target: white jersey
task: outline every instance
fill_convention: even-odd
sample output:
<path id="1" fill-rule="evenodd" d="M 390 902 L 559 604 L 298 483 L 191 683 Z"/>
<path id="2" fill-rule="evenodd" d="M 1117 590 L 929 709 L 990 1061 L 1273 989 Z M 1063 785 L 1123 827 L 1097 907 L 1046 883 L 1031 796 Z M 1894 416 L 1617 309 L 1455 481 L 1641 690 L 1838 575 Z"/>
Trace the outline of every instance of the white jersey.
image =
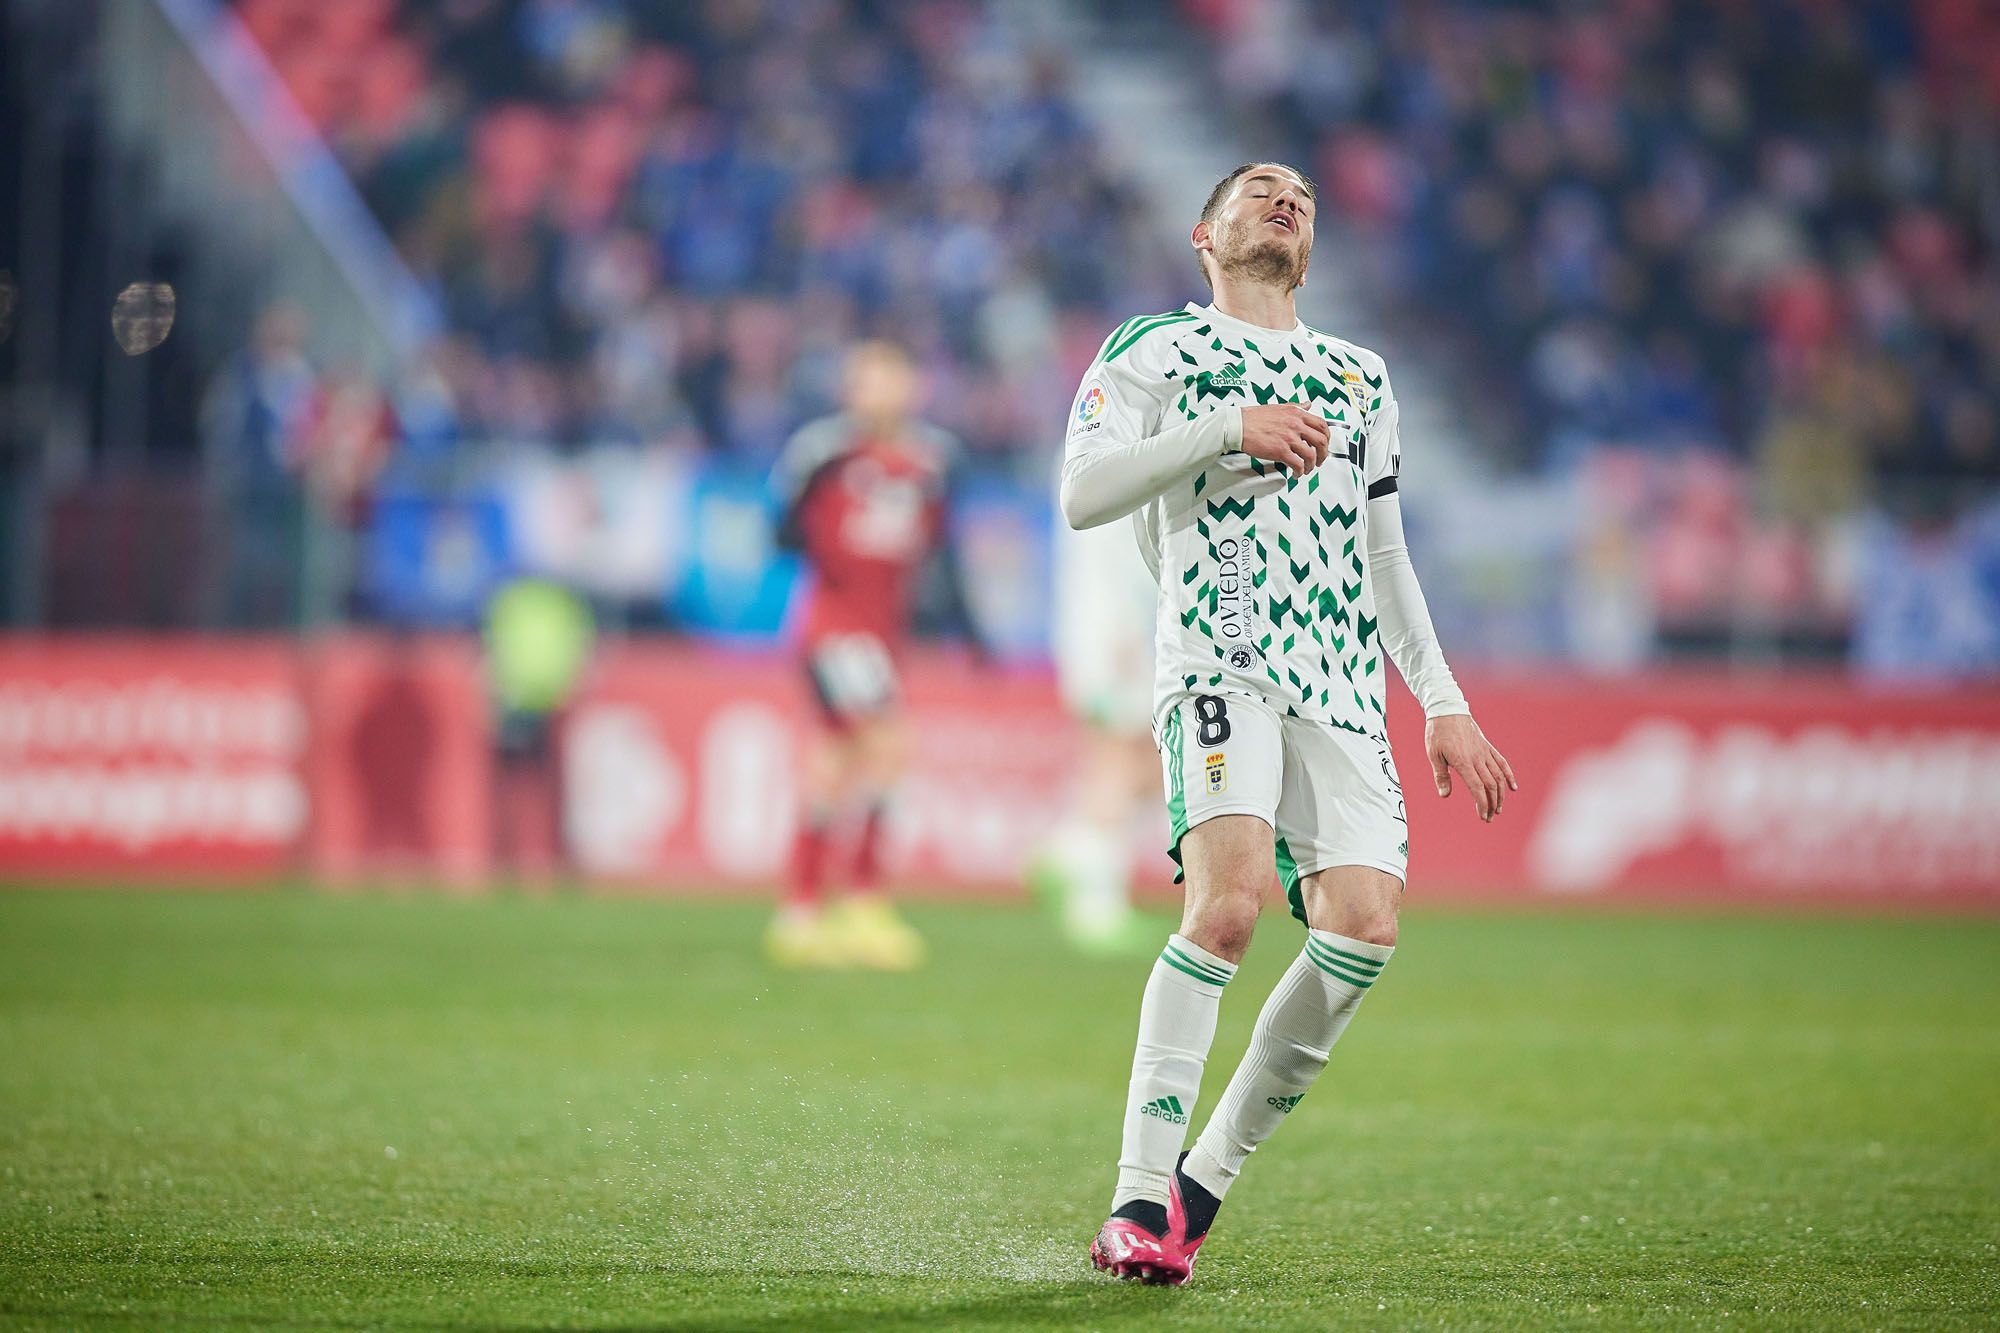
<path id="1" fill-rule="evenodd" d="M 1153 704 L 1156 723 L 1189 694 L 1237 695 L 1264 701 L 1280 716 L 1307 719 L 1380 739 L 1386 732 L 1383 658 L 1369 557 L 1367 500 L 1394 493 L 1400 460 L 1397 406 L 1380 356 L 1298 322 L 1291 330 L 1267 330 L 1193 302 L 1180 311 L 1129 320 L 1111 335 L 1086 375 L 1071 411 L 1066 450 L 1071 457 L 1120 441 L 1143 440 L 1232 408 L 1291 402 L 1317 412 L 1331 427 L 1333 451 L 1326 463 L 1302 478 L 1238 452 L 1224 452 L 1146 503 L 1134 516 L 1141 547 L 1158 583 Z"/>

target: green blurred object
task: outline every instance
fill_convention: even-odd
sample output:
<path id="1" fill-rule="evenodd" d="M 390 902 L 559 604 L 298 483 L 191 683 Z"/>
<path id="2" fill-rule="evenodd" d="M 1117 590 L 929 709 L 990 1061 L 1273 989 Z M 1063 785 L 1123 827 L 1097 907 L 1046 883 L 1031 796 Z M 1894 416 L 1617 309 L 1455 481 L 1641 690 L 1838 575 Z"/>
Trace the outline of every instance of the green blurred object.
<path id="1" fill-rule="evenodd" d="M 1158 916 L 1128 907 L 1116 914 L 1095 917 L 1077 910 L 1078 889 L 1053 858 L 1043 856 L 1031 864 L 1025 880 L 1032 895 L 1048 913 L 1067 945 L 1081 956 L 1098 959 L 1131 958 L 1153 959 L 1159 955 L 1162 942 L 1178 927 L 1177 918 Z"/>
<path id="2" fill-rule="evenodd" d="M 525 577 L 508 583 L 494 596 L 488 608 L 485 636 L 490 678 L 496 701 L 507 711 L 528 714 L 547 714 L 561 707 L 569 699 L 593 650 L 596 624 L 588 606 L 570 590 L 546 580 Z"/>
<path id="3" fill-rule="evenodd" d="M 762 902 L 65 891 L 0 893 L 0 1327 L 15 1328 L 1341 1328 L 1991 1328 L 2000 1322 L 2000 922 L 1409 910 L 1395 961 L 1301 1107 L 1248 1164 L 1186 1289 L 1133 1289 L 1092 1274 L 1083 1253 L 1108 1204 L 1145 961 L 1086 963 L 1053 944 L 1043 915 L 979 904 L 913 909 L 934 961 L 915 974 L 776 974 L 757 958 Z M 1280 908 L 1269 914 L 1227 995 L 1194 1129 L 1206 1118 L 1300 934 Z"/>

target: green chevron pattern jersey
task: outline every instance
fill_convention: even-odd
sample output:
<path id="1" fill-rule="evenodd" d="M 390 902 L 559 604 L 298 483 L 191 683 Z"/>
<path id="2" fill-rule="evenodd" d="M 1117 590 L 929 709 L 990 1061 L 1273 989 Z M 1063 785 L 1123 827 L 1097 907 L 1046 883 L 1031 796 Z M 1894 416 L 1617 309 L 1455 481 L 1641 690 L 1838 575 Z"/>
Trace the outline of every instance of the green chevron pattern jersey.
<path id="1" fill-rule="evenodd" d="M 1240 695 L 1265 701 L 1277 712 L 1380 738 L 1385 734 L 1384 668 L 1367 560 L 1366 500 L 1394 490 L 1400 462 L 1396 403 L 1380 356 L 1300 323 L 1288 332 L 1264 329 L 1192 302 L 1180 311 L 1130 319 L 1111 334 L 1086 376 L 1071 411 L 1069 453 L 1149 438 L 1175 425 L 1232 407 L 1294 402 L 1320 414 L 1331 427 L 1333 453 L 1304 479 L 1240 453 L 1228 453 L 1151 501 L 1134 516 L 1139 544 L 1158 581 L 1154 715 L 1158 721 L 1189 694 Z"/>

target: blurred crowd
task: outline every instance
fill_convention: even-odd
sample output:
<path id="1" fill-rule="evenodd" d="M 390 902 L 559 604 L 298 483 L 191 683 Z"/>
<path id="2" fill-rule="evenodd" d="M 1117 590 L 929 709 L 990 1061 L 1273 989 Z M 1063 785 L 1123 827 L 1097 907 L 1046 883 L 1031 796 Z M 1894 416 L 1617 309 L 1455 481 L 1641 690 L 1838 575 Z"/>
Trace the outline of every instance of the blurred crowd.
<path id="1" fill-rule="evenodd" d="M 1340 264 L 1450 380 L 1469 441 L 1510 472 L 1575 494 L 1570 629 L 1555 649 L 1610 665 L 1763 642 L 1776 654 L 1848 654 L 1877 670 L 2000 670 L 2000 74 L 2000 16 L 1971 0 L 1772 0 L 1501 7 L 1459 0 L 1308 5 L 1286 0 L 1180 0 L 1177 23 L 1216 81 L 1190 105 L 1221 104 L 1246 135 L 1318 176 L 1327 217 L 1318 264 Z M 882 333 L 912 346 L 933 385 L 931 415 L 965 440 L 975 470 L 1040 487 L 1053 410 L 1112 322 L 1187 299 L 1190 270 L 1090 134 L 1069 93 L 1088 69 L 1017 31 L 982 0 L 723 0 L 661 6 L 613 0 L 237 0 L 239 14 L 444 314 L 447 332 L 388 386 L 304 368 L 296 311 L 274 310 L 211 397 L 212 452 L 313 473 L 358 531 L 375 479 L 424 475 L 481 444 L 632 445 L 761 471 L 796 424 L 829 406 L 840 348 Z M 1121 22 L 1158 22 L 1159 10 L 1129 6 Z"/>
<path id="2" fill-rule="evenodd" d="M 1528 467 L 1578 477 L 1600 523 L 1584 542 L 1585 563 L 1644 565 L 1631 591 L 1651 599 L 1665 631 L 1700 638 L 1757 622 L 1796 642 L 1842 639 L 1851 616 L 1949 621 L 1944 657 L 1999 666 L 2000 551 L 1990 551 L 2000 435 L 2000 10 L 1968 0 L 1622 0 L 1606 5 L 1493 5 L 1461 0 L 1304 5 L 1276 0 L 1183 0 L 1181 10 L 1209 41 L 1223 101 L 1258 140 L 1280 143 L 1321 180 L 1329 205 L 1356 230 L 1358 267 L 1407 335 L 1447 344 L 1484 445 Z M 1911 561 L 1947 567 L 1929 609 L 1894 601 Z M 1861 652 L 1894 655 L 1900 635 L 1862 623 Z"/>
<path id="3" fill-rule="evenodd" d="M 445 310 L 450 332 L 405 388 L 427 406 L 414 449 L 468 440 L 671 443 L 766 463 L 801 419 L 828 406 L 839 350 L 859 336 L 885 333 L 913 347 L 930 372 L 933 414 L 975 450 L 1006 461 L 1048 435 L 1051 403 L 1067 400 L 1078 347 L 1086 360 L 1118 311 L 1173 305 L 1186 283 L 1067 100 L 1068 69 L 1056 52 L 1019 41 L 986 5 L 953 0 L 887 5 L 749 0 L 664 5 L 605 0 L 342 0 L 241 0 L 242 17 L 309 118 L 327 136 L 404 258 Z"/>

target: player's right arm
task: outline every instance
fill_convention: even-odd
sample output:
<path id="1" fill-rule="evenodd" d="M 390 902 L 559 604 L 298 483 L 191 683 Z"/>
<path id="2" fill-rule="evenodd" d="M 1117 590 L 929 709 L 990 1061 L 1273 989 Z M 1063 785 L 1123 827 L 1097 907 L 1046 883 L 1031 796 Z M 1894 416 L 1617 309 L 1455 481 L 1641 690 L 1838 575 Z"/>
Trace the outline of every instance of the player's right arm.
<path id="1" fill-rule="evenodd" d="M 1107 356 L 1103 350 L 1087 373 L 1071 410 L 1059 501 L 1066 521 L 1078 531 L 1110 522 L 1133 512 L 1177 484 L 1189 479 L 1227 453 L 1238 452 L 1278 464 L 1302 475 L 1326 459 L 1331 441 L 1325 420 L 1292 404 L 1230 407 L 1161 429 L 1151 429 L 1166 392 L 1176 382 L 1159 373 L 1147 374 L 1157 348 L 1148 341 Z"/>

